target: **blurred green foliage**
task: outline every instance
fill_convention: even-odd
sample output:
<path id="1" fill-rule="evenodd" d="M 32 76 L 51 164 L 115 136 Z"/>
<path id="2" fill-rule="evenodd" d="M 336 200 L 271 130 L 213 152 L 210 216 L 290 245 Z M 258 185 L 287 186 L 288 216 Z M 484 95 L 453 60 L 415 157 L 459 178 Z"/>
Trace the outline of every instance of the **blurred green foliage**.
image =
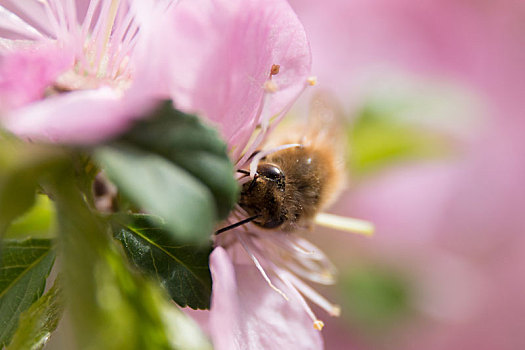
<path id="1" fill-rule="evenodd" d="M 70 317 L 72 321 L 77 347 L 81 349 L 208 349 L 209 345 L 202 333 L 171 303 L 159 284 L 129 268 L 125 258 L 112 238 L 112 216 L 106 217 L 93 211 L 78 188 L 75 172 L 72 167 L 57 176 L 53 182 L 49 182 L 47 188 L 53 194 L 58 220 L 58 237 L 60 244 L 62 280 Z M 186 329 L 173 328 L 172 318 L 178 319 L 183 318 L 178 324 L 186 324 Z M 195 337 L 189 341 L 183 332 L 191 331 Z"/>
<path id="2" fill-rule="evenodd" d="M 142 271 L 151 276 L 155 277 L 160 281 L 174 301 L 182 307 L 188 306 L 193 309 L 208 309 L 210 305 L 212 283 L 211 274 L 209 268 L 209 256 L 212 250 L 211 240 L 208 245 L 179 243 L 171 237 L 170 233 L 153 224 L 149 215 L 136 214 L 128 216 L 130 223 L 126 225 L 119 225 L 114 232 L 115 238 L 121 242 L 124 250 L 130 261 Z"/>
<path id="3" fill-rule="evenodd" d="M 218 220 L 227 216 L 237 199 L 239 190 L 225 144 L 216 131 L 206 126 L 196 117 L 173 110 L 172 102 L 167 102 L 149 119 L 133 128 L 125 135 L 104 145 L 81 147 L 24 142 L 0 131 L 0 280 L 0 345 L 15 349 L 41 348 L 59 323 L 64 307 L 72 326 L 75 349 L 211 349 L 211 345 L 195 323 L 179 310 L 171 299 L 194 308 L 208 308 L 211 294 L 211 277 L 207 260 L 211 251 L 210 237 Z M 111 215 L 98 211 L 93 188 L 94 180 L 101 167 L 132 205 L 120 206 L 121 211 Z M 147 211 L 157 215 L 153 220 L 151 215 L 135 226 L 119 221 L 124 216 L 129 217 L 131 207 L 137 212 Z M 56 270 L 60 282 L 43 295 L 56 254 L 59 258 Z M 131 267 L 124 253 L 141 269 L 142 273 Z M 149 260 L 142 255 L 147 250 L 154 253 Z M 56 274 L 52 274 L 50 282 L 57 279 Z M 125 244 L 119 245 L 114 235 Z M 8 345 L 14 333 L 14 341 Z"/>
<path id="4" fill-rule="evenodd" d="M 226 144 L 221 140 L 217 131 L 203 124 L 197 117 L 174 110 L 172 104 L 168 100 L 150 118 L 140 121 L 125 134 L 110 144 L 95 150 L 95 157 L 112 182 L 116 184 L 122 194 L 143 210 L 163 219 L 155 224 L 163 227 L 174 239 L 189 242 L 196 242 L 206 245 L 217 221 L 225 218 L 236 203 L 239 192 L 239 187 L 234 177 L 234 169 L 228 156 Z"/>
<path id="5" fill-rule="evenodd" d="M 52 247 L 52 242 L 47 239 L 26 239 L 21 241 L 13 240 L 3 240 L 0 252 L 0 347 L 7 345 L 18 326 L 18 321 L 21 313 L 30 307 L 43 294 L 47 278 L 55 260 L 55 253 Z"/>
<path id="6" fill-rule="evenodd" d="M 407 121 L 403 121 L 398 118 L 396 109 L 374 104 L 366 104 L 357 115 L 355 122 L 348 131 L 349 151 L 348 161 L 352 175 L 363 176 L 368 175 L 401 161 L 432 159 L 448 156 L 453 149 L 450 138 L 441 132 Z"/>
<path id="7" fill-rule="evenodd" d="M 18 238 L 29 237 L 51 238 L 56 235 L 56 221 L 55 210 L 52 202 L 47 195 L 36 194 L 34 205 L 26 212 L 14 220 L 8 228 L 5 234 L 5 238 Z"/>
<path id="8" fill-rule="evenodd" d="M 410 304 L 411 293 L 409 284 L 402 275 L 395 271 L 373 266 L 360 266 L 352 269 L 346 272 L 341 281 L 341 288 L 345 309 L 348 310 L 345 314 L 352 323 L 364 332 L 374 334 L 381 333 L 398 324 L 411 311 Z"/>
<path id="9" fill-rule="evenodd" d="M 43 348 L 52 333 L 57 327 L 63 311 L 64 305 L 60 288 L 58 286 L 58 278 L 54 284 L 42 297 L 32 304 L 30 308 L 21 314 L 18 328 L 7 350 L 29 349 L 34 350 L 38 350 Z"/>
<path id="10" fill-rule="evenodd" d="M 0 132 L 0 235 L 4 234 L 7 228 L 13 220 L 23 214 L 32 207 L 35 199 L 35 195 L 40 183 L 53 176 L 54 172 L 64 166 L 67 162 L 67 156 L 63 149 L 44 144 L 40 145 L 30 143 L 26 143 L 11 136 Z"/>

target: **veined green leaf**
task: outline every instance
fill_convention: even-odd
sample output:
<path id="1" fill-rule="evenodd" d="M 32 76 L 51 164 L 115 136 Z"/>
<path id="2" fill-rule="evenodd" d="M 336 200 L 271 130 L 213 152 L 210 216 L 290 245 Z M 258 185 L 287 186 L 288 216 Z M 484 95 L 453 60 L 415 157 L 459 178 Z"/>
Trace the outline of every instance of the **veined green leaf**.
<path id="1" fill-rule="evenodd" d="M 28 211 L 14 220 L 8 228 L 5 234 L 5 238 L 17 238 L 17 239 L 26 237 L 41 238 L 51 238 L 54 236 L 56 227 L 56 217 L 53 204 L 47 195 L 37 194 L 35 198 L 35 203 Z"/>
<path id="2" fill-rule="evenodd" d="M 181 329 L 175 329 L 167 316 L 180 313 L 159 288 L 150 280 L 130 269 L 111 238 L 109 224 L 90 211 L 69 176 L 65 176 L 53 188 L 56 198 L 61 244 L 64 260 L 64 289 L 75 331 L 78 348 L 87 349 L 126 350 L 161 349 L 209 349 L 209 344 L 197 328 L 193 327 L 195 339 L 189 343 L 179 341 L 185 337 L 180 334 Z"/>
<path id="3" fill-rule="evenodd" d="M 176 237 L 189 241 L 203 241 L 207 239 L 213 230 L 217 218 L 212 195 L 208 188 L 187 172 L 164 158 L 154 154 L 127 147 L 106 147 L 98 150 L 97 157 L 101 162 L 110 178 L 126 196 L 150 213 L 160 216 L 164 221 L 166 229 Z"/>
<path id="4" fill-rule="evenodd" d="M 175 110 L 170 102 L 166 102 L 148 118 L 137 122 L 131 130 L 111 144 L 97 150 L 95 156 L 110 178 L 124 195 L 142 209 L 149 213 L 163 218 L 166 230 L 176 238 L 186 241 L 205 242 L 210 236 L 217 221 L 225 218 L 238 200 L 239 187 L 234 177 L 234 170 L 227 153 L 227 147 L 215 130 L 201 123 L 197 117 Z"/>
<path id="5" fill-rule="evenodd" d="M 65 158 L 64 153 L 60 148 L 47 145 L 26 143 L 1 133 L 0 130 L 0 235 L 2 235 L 12 221 L 30 209 L 33 204 L 38 183 L 63 166 Z"/>
<path id="6" fill-rule="evenodd" d="M 145 215 L 134 215 L 132 224 L 118 229 L 115 236 L 122 244 L 126 253 L 131 261 L 141 270 L 158 279 L 166 289 L 175 302 L 182 306 L 188 306 L 194 309 L 204 309 L 209 308 L 212 282 L 209 267 L 209 255 L 212 249 L 211 242 L 208 246 L 185 244 L 175 241 L 171 235 L 160 227 L 156 226 Z"/>
<path id="7" fill-rule="evenodd" d="M 227 148 L 216 130 L 202 123 L 196 116 L 183 113 L 173 108 L 171 101 L 166 101 L 155 112 L 151 118 L 141 120 L 122 138 L 125 142 L 162 156 L 190 173 L 210 189 L 214 198 L 218 219 L 224 219 L 236 203 L 239 191 L 237 183 L 233 176 L 234 170 L 227 153 Z"/>
<path id="8" fill-rule="evenodd" d="M 63 304 L 62 295 L 58 286 L 58 282 L 56 279 L 53 287 L 39 299 L 27 310 L 20 316 L 19 326 L 10 345 L 8 346 L 8 350 L 20 350 L 25 349 L 38 350 L 43 348 L 52 333 L 57 327 L 63 311 Z"/>
<path id="9" fill-rule="evenodd" d="M 8 343 L 18 324 L 19 317 L 22 312 L 30 307 L 42 294 L 44 290 L 47 276 L 48 276 L 55 258 L 55 254 L 52 248 L 51 240 L 43 239 L 27 239 L 22 241 L 10 240 L 6 240 L 2 242 L 0 257 L 0 346 L 4 346 Z"/>

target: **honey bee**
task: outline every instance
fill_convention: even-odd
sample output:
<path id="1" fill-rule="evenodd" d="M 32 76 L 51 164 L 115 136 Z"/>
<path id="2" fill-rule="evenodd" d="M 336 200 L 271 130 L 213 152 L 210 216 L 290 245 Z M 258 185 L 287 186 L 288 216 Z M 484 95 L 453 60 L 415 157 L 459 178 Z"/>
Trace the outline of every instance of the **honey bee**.
<path id="1" fill-rule="evenodd" d="M 239 205 L 250 216 L 249 220 L 260 227 L 268 229 L 278 229 L 284 231 L 291 231 L 301 228 L 310 228 L 316 215 L 334 200 L 344 184 L 345 173 L 344 168 L 344 144 L 343 130 L 340 126 L 339 114 L 327 95 L 318 95 L 312 100 L 308 122 L 303 126 L 295 127 L 292 131 L 285 129 L 265 146 L 268 150 L 257 159 L 258 154 L 253 155 L 253 161 L 258 161 L 255 174 L 252 179 L 242 185 Z M 249 170 L 242 169 L 238 171 L 249 177 Z"/>

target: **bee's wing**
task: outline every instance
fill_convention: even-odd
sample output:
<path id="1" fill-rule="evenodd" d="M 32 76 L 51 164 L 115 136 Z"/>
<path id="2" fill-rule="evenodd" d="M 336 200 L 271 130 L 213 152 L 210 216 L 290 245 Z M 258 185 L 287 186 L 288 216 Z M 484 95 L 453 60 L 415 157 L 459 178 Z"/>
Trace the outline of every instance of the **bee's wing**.
<path id="1" fill-rule="evenodd" d="M 340 157 L 344 157 L 344 152 L 346 144 L 344 121 L 344 116 L 342 110 L 334 96 L 330 93 L 321 91 L 315 94 L 310 102 L 310 111 L 308 117 L 306 131 L 304 136 L 306 143 L 325 145 L 335 151 Z"/>
<path id="2" fill-rule="evenodd" d="M 335 98 L 330 94 L 326 92 L 320 92 L 314 95 L 310 103 L 308 118 L 301 122 L 296 121 L 288 123 L 285 122 L 273 131 L 271 138 L 266 141 L 265 146 L 268 149 L 288 144 L 294 144 L 298 143 L 307 146 L 314 146 L 314 148 L 323 148 L 335 154 L 337 158 L 344 160 L 344 153 L 346 146 L 345 130 L 343 114 Z"/>

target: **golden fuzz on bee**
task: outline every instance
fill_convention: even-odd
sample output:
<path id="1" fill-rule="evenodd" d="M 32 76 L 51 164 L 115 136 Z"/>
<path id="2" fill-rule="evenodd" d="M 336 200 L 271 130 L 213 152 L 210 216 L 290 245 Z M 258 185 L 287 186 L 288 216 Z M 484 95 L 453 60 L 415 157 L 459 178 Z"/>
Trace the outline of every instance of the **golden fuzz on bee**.
<path id="1" fill-rule="evenodd" d="M 278 145 L 294 144 L 298 145 L 272 152 L 257 163 L 257 171 L 253 179 L 243 184 L 239 204 L 250 216 L 258 216 L 253 222 L 263 228 L 291 231 L 301 227 L 310 227 L 316 215 L 334 200 L 344 184 L 344 138 L 341 131 L 339 114 L 327 100 L 326 96 L 318 97 L 313 101 L 308 122 L 300 127 L 296 125 L 278 132 L 264 147 L 270 150 Z"/>

